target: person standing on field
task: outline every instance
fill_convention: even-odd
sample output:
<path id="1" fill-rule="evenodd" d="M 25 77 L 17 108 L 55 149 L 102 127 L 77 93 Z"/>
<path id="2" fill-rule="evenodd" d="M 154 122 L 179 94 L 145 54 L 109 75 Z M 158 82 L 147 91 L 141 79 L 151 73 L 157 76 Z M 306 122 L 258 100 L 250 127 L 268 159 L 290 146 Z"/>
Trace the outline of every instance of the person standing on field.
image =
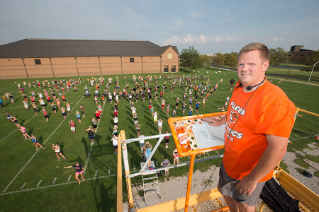
<path id="1" fill-rule="evenodd" d="M 73 133 L 74 135 L 75 133 L 75 122 L 71 119 L 69 123 L 70 125 L 71 130 Z"/>
<path id="2" fill-rule="evenodd" d="M 81 175 L 82 179 L 82 181 L 85 181 L 83 173 L 84 171 L 83 166 L 78 162 L 76 162 L 76 164 L 71 166 L 65 167 L 63 168 L 70 168 L 75 167 L 76 169 L 75 177 L 76 179 L 79 183 L 80 185 L 81 181 L 78 176 Z"/>

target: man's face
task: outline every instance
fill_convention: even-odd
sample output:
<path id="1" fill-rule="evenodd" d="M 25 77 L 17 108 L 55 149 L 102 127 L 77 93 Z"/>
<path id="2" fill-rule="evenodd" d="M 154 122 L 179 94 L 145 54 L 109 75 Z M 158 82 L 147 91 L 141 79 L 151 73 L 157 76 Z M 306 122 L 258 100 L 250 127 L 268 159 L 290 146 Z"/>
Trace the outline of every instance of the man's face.
<path id="1" fill-rule="evenodd" d="M 251 50 L 253 51 L 246 52 L 241 54 L 238 60 L 237 71 L 238 77 L 241 82 L 243 86 L 253 86 L 258 84 L 263 81 L 263 80 L 265 76 L 265 72 L 268 68 L 269 64 L 268 60 L 263 62 L 263 60 L 261 59 L 259 50 Z"/>

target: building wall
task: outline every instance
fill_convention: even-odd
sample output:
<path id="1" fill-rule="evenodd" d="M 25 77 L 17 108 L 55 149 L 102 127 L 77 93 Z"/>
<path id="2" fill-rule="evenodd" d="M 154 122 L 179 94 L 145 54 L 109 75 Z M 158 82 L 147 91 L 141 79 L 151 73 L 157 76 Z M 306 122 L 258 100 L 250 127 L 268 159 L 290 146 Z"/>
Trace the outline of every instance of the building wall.
<path id="1" fill-rule="evenodd" d="M 0 79 L 7 79 L 30 78 L 72 77 L 77 76 L 111 75 L 120 74 L 131 74 L 164 73 L 164 67 L 168 67 L 168 72 L 171 72 L 172 67 L 176 67 L 176 72 L 179 72 L 179 55 L 170 47 L 161 56 L 117 57 L 76 57 L 34 58 L 0 58 Z M 173 58 L 169 59 L 168 56 L 171 52 Z M 36 64 L 35 60 L 40 60 L 40 64 Z M 131 58 L 134 58 L 134 62 L 130 62 Z"/>
<path id="2" fill-rule="evenodd" d="M 160 73 L 161 59 L 161 57 L 156 57 L 144 56 L 146 57 L 142 57 L 143 65 L 143 73 Z"/>
<path id="3" fill-rule="evenodd" d="M 23 58 L 26 70 L 29 78 L 41 78 L 50 77 L 54 77 L 52 70 L 51 64 L 49 58 L 42 58 L 40 59 L 41 63 L 42 64 L 36 65 L 34 60 L 39 58 Z"/>
<path id="4" fill-rule="evenodd" d="M 167 67 L 168 69 L 168 73 L 171 73 L 172 71 L 172 67 L 175 67 L 175 72 L 179 72 L 179 63 L 180 59 L 178 54 L 170 47 L 162 54 L 162 55 L 161 73 L 165 72 L 164 71 L 164 68 Z M 170 54 L 172 54 L 172 56 L 170 60 L 168 57 L 169 53 Z"/>
<path id="5" fill-rule="evenodd" d="M 60 58 L 51 58 L 52 68 L 53 73 L 55 77 L 65 77 L 78 76 L 77 66 L 76 63 L 76 59 L 73 57 L 62 57 Z"/>
<path id="6" fill-rule="evenodd" d="M 23 62 L 24 61 L 20 58 L 0 58 L 0 79 L 16 79 L 27 78 L 27 76 Z"/>
<path id="7" fill-rule="evenodd" d="M 288 60 L 291 62 L 296 62 L 301 63 L 304 59 L 306 56 L 307 54 L 309 58 L 311 61 L 314 57 L 316 52 L 314 51 L 301 51 L 299 52 L 289 52 L 289 54 L 293 54 L 294 56 Z"/>
<path id="8" fill-rule="evenodd" d="M 102 75 L 109 75 L 122 74 L 121 59 L 121 57 L 100 57 L 100 63 L 101 71 Z"/>

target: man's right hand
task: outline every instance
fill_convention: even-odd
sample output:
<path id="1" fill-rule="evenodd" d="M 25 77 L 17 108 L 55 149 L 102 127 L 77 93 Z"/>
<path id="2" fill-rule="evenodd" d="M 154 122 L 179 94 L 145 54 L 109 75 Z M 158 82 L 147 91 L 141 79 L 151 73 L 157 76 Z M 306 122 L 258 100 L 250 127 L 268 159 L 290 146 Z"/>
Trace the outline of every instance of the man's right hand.
<path id="1" fill-rule="evenodd" d="M 208 122 L 208 126 L 209 125 L 216 127 L 217 127 L 221 125 L 226 123 L 226 116 L 225 116 L 221 119 L 220 120 L 212 117 L 207 117 L 203 118 L 204 123 L 205 122 Z"/>

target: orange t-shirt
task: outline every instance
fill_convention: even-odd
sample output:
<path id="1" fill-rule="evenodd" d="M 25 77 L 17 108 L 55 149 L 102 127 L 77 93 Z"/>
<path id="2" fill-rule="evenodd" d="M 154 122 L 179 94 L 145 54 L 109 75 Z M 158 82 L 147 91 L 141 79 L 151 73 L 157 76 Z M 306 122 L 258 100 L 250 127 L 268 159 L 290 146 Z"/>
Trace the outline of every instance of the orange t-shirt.
<path id="1" fill-rule="evenodd" d="M 274 135 L 288 138 L 292 129 L 294 123 L 295 105 L 291 102 L 283 91 L 278 87 L 272 84 L 266 80 L 266 82 L 255 91 L 245 93 L 241 87 L 237 88 L 238 82 L 234 91 L 227 112 L 225 140 L 225 151 L 223 161 L 227 175 L 235 179 L 241 180 L 244 176 L 248 175 L 257 164 L 260 158 L 268 146 L 267 144 L 266 135 Z M 260 182 L 269 180 L 273 176 L 273 171 L 272 171 L 261 179 Z"/>

